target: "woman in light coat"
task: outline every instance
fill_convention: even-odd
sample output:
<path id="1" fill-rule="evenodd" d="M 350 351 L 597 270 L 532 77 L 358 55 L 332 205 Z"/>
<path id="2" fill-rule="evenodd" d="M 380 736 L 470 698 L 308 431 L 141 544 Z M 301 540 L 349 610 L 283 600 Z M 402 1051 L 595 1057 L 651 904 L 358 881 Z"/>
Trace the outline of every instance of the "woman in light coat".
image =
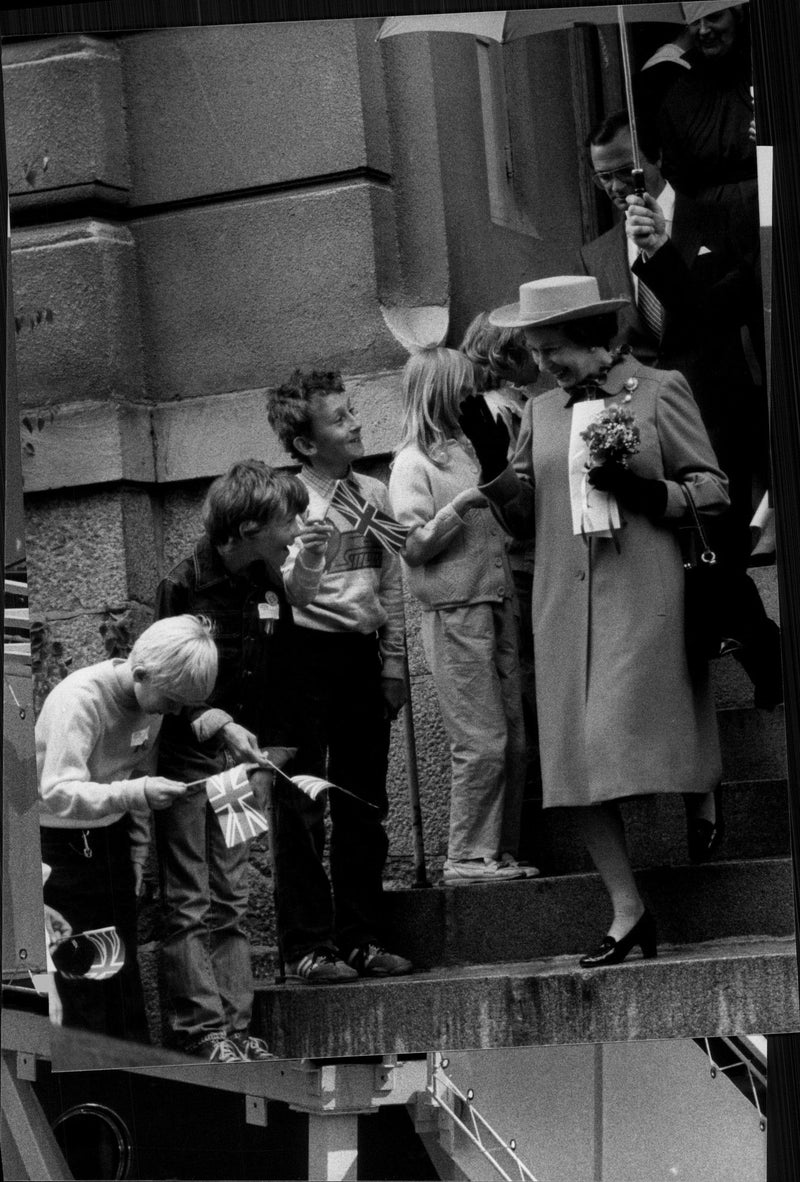
<path id="1" fill-rule="evenodd" d="M 683 617 L 684 570 L 674 527 L 687 508 L 681 484 L 689 487 L 700 513 L 719 513 L 728 505 L 726 478 L 719 468 L 688 385 L 678 372 L 652 370 L 608 346 L 616 331 L 616 311 L 626 300 L 602 300 L 592 277 L 558 277 L 522 285 L 519 303 L 495 310 L 489 319 L 501 327 L 523 327 L 536 364 L 558 382 L 556 388 L 527 403 L 513 467 L 506 463 L 506 434 L 475 398 L 462 407 L 462 425 L 482 464 L 481 488 L 514 536 L 536 536 L 533 613 L 544 806 L 573 808 L 589 852 L 610 896 L 614 920 L 599 947 L 580 961 L 584 967 L 620 962 L 638 944 L 647 957 L 656 953 L 655 922 L 640 898 L 629 862 L 618 802 L 621 798 L 667 792 L 684 794 L 699 826 L 706 826 L 709 847 L 715 838 L 713 791 L 722 773 L 714 707 L 706 676 L 690 676 L 684 648 Z M 604 464 L 587 474 L 585 446 L 576 427 L 612 403 L 629 408 L 640 431 L 640 449 L 624 464 Z M 586 512 L 592 500 L 601 502 L 600 519 Z M 619 525 L 610 521 L 616 501 Z"/>

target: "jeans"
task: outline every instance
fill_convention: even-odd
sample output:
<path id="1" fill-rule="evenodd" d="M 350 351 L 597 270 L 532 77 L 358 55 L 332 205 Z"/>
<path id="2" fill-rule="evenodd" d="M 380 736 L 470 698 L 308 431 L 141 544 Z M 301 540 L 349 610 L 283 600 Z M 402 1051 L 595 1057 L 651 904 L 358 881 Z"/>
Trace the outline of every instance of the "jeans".
<path id="1" fill-rule="evenodd" d="M 247 871 L 249 843 L 226 847 L 223 831 L 201 787 L 154 815 L 164 917 L 162 964 L 170 1010 L 170 1023 L 176 1043 L 183 1045 L 214 1031 L 242 1031 L 248 1028 L 252 1009 L 253 989 L 249 944 L 243 926 L 248 903 Z"/>
<path id="2" fill-rule="evenodd" d="M 142 1043 L 150 1043 L 142 987 L 137 960 L 137 914 L 128 817 L 124 817 L 110 826 L 90 829 L 65 829 L 42 826 L 42 860 L 52 868 L 44 889 L 44 901 L 62 914 L 76 934 L 85 930 L 115 926 L 125 946 L 125 960 L 122 970 L 105 981 L 66 979 L 57 974 L 56 982 L 63 1009 L 63 1024 Z"/>

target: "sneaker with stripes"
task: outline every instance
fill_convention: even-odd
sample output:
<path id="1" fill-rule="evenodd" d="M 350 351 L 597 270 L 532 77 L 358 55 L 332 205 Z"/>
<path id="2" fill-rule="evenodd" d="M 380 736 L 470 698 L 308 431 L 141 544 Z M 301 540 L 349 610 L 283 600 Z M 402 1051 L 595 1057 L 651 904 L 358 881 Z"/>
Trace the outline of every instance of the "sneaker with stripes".
<path id="1" fill-rule="evenodd" d="M 255 1062 L 272 1060 L 276 1057 L 269 1050 L 266 1041 L 250 1034 L 246 1031 L 236 1031 L 230 1033 L 229 1038 L 236 1046 L 246 1061 Z"/>
<path id="2" fill-rule="evenodd" d="M 189 1044 L 186 1049 L 188 1053 L 211 1062 L 228 1063 L 239 1063 L 246 1061 L 246 1057 L 232 1039 L 222 1030 L 210 1032 Z"/>

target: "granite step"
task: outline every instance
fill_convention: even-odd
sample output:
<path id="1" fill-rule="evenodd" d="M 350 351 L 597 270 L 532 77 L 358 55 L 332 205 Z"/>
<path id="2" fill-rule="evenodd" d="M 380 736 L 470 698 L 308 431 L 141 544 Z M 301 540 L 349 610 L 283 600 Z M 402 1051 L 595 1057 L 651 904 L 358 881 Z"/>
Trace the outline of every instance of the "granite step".
<path id="1" fill-rule="evenodd" d="M 422 968 L 488 963 L 581 953 L 596 944 L 611 920 L 607 894 L 595 873 L 554 876 L 500 883 L 387 892 L 388 925 L 393 934 L 392 945 Z M 659 938 L 667 943 L 691 943 L 753 935 L 788 936 L 794 929 L 791 858 L 786 857 L 647 868 L 635 873 L 643 897 L 657 919 Z"/>
<path id="2" fill-rule="evenodd" d="M 544 957 L 437 969 L 401 978 L 359 981 L 335 986 L 257 983 L 253 1028 L 279 1057 L 320 1059 L 381 1054 L 403 1054 L 532 1045 L 778 1032 L 800 1029 L 796 948 L 794 937 L 738 936 L 697 943 L 661 944 L 658 958 L 646 961 L 632 955 L 622 966 L 582 971 L 573 956 Z"/>

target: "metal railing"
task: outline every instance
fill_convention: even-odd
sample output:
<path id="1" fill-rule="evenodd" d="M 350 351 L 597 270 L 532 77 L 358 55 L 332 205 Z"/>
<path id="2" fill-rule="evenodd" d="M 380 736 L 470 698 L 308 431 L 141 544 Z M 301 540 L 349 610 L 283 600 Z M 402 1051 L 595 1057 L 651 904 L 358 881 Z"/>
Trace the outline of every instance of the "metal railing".
<path id="1" fill-rule="evenodd" d="M 430 1056 L 429 1081 L 426 1089 L 434 1104 L 446 1112 L 454 1123 L 480 1151 L 502 1179 L 508 1182 L 518 1179 L 528 1182 L 537 1182 L 536 1178 L 516 1153 L 516 1143 L 513 1138 L 506 1142 L 473 1105 L 474 1093 L 472 1089 L 463 1093 L 445 1072 L 450 1060 L 436 1052 Z"/>

